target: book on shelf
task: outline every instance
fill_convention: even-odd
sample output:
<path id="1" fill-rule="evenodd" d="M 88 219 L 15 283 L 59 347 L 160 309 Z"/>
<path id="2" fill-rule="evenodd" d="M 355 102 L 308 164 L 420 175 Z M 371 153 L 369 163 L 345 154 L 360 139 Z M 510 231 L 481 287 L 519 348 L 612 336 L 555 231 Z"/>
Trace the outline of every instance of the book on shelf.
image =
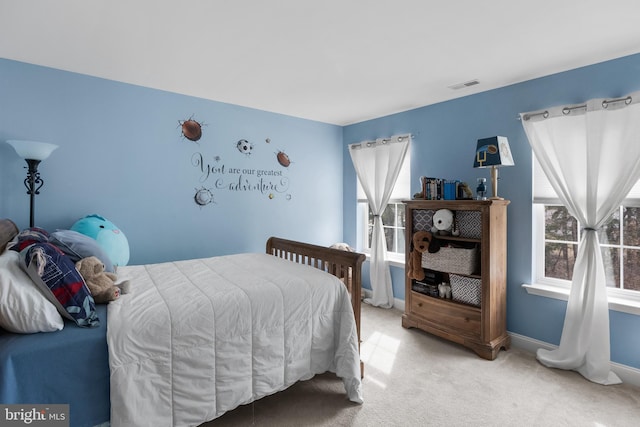
<path id="1" fill-rule="evenodd" d="M 464 196 L 460 187 L 461 181 L 457 180 L 448 180 L 440 178 L 421 176 L 420 179 L 422 193 L 419 194 L 422 196 L 417 198 L 428 200 L 454 200 L 465 197 Z"/>

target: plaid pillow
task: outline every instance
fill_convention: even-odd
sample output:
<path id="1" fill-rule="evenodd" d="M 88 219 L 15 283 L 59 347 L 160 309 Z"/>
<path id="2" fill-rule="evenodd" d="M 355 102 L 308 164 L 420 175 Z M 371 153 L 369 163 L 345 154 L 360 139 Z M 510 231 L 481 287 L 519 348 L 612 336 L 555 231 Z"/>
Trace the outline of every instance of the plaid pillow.
<path id="1" fill-rule="evenodd" d="M 62 316 L 74 321 L 78 326 L 87 327 L 94 327 L 99 326 L 99 320 L 95 308 L 94 300 L 80 273 L 76 269 L 74 263 L 58 248 L 50 243 L 34 243 L 21 252 L 21 265 L 41 291 L 56 307 Z"/>
<path id="2" fill-rule="evenodd" d="M 19 233 L 16 237 L 16 242 L 10 246 L 10 249 L 15 251 L 20 252 L 27 247 L 33 244 L 38 243 L 44 243 L 48 242 L 50 237 L 49 233 L 45 230 L 37 227 L 33 227 L 25 229 Z"/>

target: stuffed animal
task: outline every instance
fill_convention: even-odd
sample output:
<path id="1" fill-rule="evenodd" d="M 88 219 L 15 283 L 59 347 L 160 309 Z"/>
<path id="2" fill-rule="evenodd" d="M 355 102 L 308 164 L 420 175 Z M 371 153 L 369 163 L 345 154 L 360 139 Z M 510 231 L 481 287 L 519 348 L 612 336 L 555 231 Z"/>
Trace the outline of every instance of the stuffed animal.
<path id="1" fill-rule="evenodd" d="M 107 303 L 116 299 L 121 295 L 129 292 L 130 282 L 126 280 L 116 285 L 117 274 L 106 272 L 104 269 L 104 265 L 96 256 L 90 256 L 80 260 L 75 264 L 76 268 L 83 278 L 93 297 L 95 303 Z"/>
<path id="2" fill-rule="evenodd" d="M 340 243 L 336 243 L 330 246 L 330 248 L 350 252 L 354 252 L 354 249 L 347 244 L 348 243 L 341 242 Z"/>
<path id="3" fill-rule="evenodd" d="M 452 228 L 454 219 L 452 210 L 447 209 L 439 209 L 434 213 L 433 218 L 433 226 L 431 232 L 436 235 L 450 235 Z"/>
<path id="4" fill-rule="evenodd" d="M 439 297 L 441 298 L 450 299 L 452 294 L 451 291 L 451 287 L 448 283 L 443 282 L 438 285 Z"/>
<path id="5" fill-rule="evenodd" d="M 462 199 L 473 199 L 473 195 L 472 191 L 469 186 L 466 182 L 462 182 L 459 184 L 459 188 L 463 194 Z"/>
<path id="6" fill-rule="evenodd" d="M 73 224 L 71 230 L 75 231 L 95 239 L 111 260 L 114 266 L 123 266 L 128 263 L 130 254 L 128 241 L 123 232 L 110 221 L 96 214 L 92 214 L 80 219 Z"/>
<path id="7" fill-rule="evenodd" d="M 408 264 L 406 267 L 407 275 L 410 279 L 423 280 L 425 275 L 422 265 L 422 253 L 427 251 L 433 239 L 432 233 L 428 231 L 418 231 L 413 234 L 412 241 L 413 247 L 408 258 Z"/>

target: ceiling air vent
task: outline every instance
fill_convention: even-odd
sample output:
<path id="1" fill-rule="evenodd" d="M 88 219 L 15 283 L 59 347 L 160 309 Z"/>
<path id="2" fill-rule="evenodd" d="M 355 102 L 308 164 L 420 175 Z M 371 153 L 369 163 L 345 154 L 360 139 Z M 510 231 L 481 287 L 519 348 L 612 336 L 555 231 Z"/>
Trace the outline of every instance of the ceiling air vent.
<path id="1" fill-rule="evenodd" d="M 447 86 L 451 89 L 456 90 L 461 89 L 467 87 L 473 86 L 479 84 L 479 81 L 476 79 L 465 82 L 449 86 Z"/>

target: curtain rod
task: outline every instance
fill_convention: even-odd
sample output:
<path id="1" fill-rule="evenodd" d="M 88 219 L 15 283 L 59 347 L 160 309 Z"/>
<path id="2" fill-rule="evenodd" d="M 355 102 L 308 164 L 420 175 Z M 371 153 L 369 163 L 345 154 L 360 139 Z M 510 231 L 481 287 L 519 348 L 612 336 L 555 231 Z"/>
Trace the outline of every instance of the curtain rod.
<path id="1" fill-rule="evenodd" d="M 380 139 L 380 142 L 383 144 L 390 142 L 393 138 L 397 138 L 399 143 L 400 142 L 407 138 L 411 139 L 415 137 L 414 136 L 413 134 L 403 134 L 399 135 L 395 135 L 391 137 L 385 138 Z M 378 139 L 375 140 L 369 141 L 364 141 L 357 143 L 349 144 L 350 149 L 351 148 L 356 148 L 360 147 L 364 144 L 368 147 L 377 142 L 378 142 Z"/>
<path id="2" fill-rule="evenodd" d="M 398 141 L 402 141 L 407 137 L 411 139 L 414 136 L 411 134 L 404 134 L 397 136 Z M 384 143 L 390 142 L 391 141 L 393 137 L 388 137 L 390 138 L 383 138 L 382 141 Z"/>
<path id="3" fill-rule="evenodd" d="M 608 108 L 609 104 L 624 101 L 625 105 L 629 105 L 632 101 L 631 95 L 626 97 L 609 100 L 603 100 L 601 105 L 604 109 Z M 546 119 L 549 115 L 548 109 L 544 111 L 536 113 L 526 114 L 521 117 L 526 121 L 534 117 L 541 116 Z M 561 110 L 564 115 L 570 114 L 572 110 L 581 109 L 585 109 L 587 106 L 586 102 L 585 104 L 575 106 L 571 107 L 566 107 Z M 520 120 L 520 116 L 518 116 L 519 121 Z"/>

